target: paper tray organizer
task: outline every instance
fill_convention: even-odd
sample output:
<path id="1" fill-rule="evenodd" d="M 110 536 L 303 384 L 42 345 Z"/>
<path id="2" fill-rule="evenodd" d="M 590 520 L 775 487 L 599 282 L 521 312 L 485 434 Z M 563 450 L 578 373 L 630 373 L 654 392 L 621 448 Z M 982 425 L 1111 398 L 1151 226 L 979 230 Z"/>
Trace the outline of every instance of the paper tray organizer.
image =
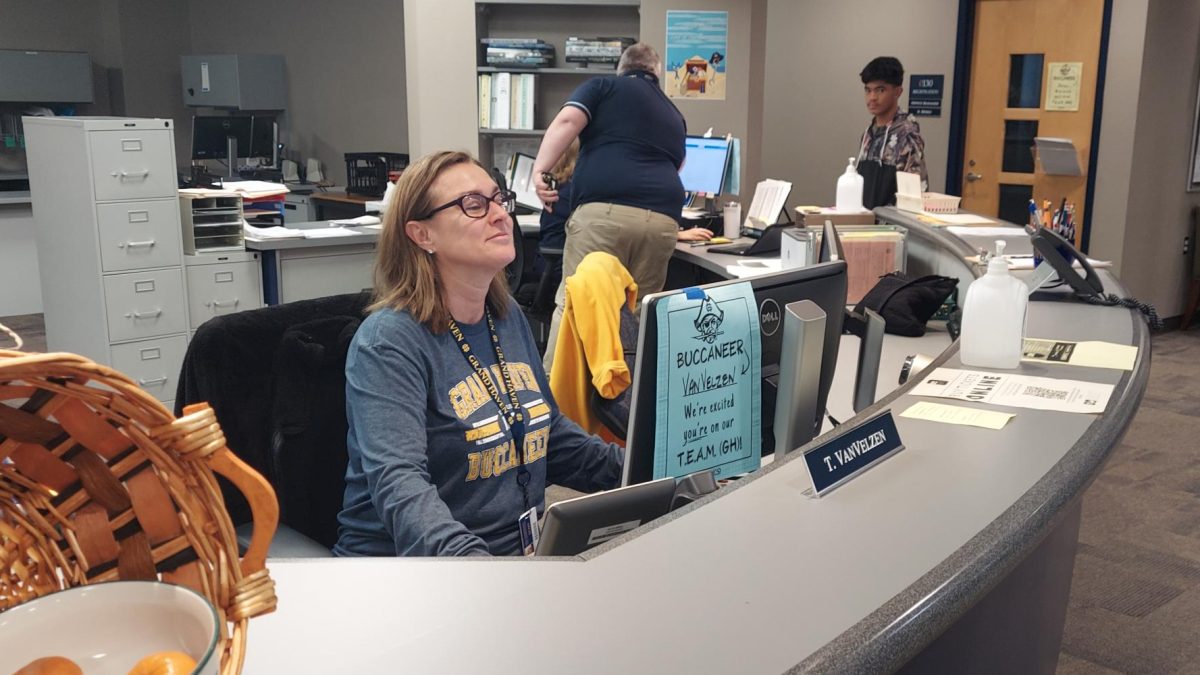
<path id="1" fill-rule="evenodd" d="M 880 277 L 895 271 L 906 272 L 906 260 L 905 253 L 907 232 L 902 227 L 881 224 L 858 226 L 838 225 L 837 229 L 845 254 L 848 270 L 847 304 L 856 304 L 878 281 Z M 782 267 L 786 269 L 807 266 L 815 263 L 820 249 L 822 229 L 817 227 L 787 228 L 783 234 L 781 248 Z"/>

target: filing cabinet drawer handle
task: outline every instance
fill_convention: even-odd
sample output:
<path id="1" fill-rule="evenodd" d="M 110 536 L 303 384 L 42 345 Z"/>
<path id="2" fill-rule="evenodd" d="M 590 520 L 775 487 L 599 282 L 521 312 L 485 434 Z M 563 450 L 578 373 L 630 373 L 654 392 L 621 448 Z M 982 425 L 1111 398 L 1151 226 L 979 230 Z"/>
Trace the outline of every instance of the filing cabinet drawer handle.
<path id="1" fill-rule="evenodd" d="M 151 239 L 152 240 L 138 241 L 127 241 L 118 244 L 118 247 L 123 249 L 126 248 L 151 247 L 155 246 L 157 240 Z"/>
<path id="2" fill-rule="evenodd" d="M 126 318 L 140 319 L 151 318 L 157 318 L 162 315 L 163 311 L 160 307 L 154 310 L 155 311 L 145 313 L 135 310 L 131 313 L 125 314 Z"/>
<path id="3" fill-rule="evenodd" d="M 146 387 L 146 386 L 162 384 L 168 381 L 168 376 L 160 376 L 160 377 L 149 379 L 143 379 L 139 378 L 138 381 L 139 386 Z"/>
<path id="4" fill-rule="evenodd" d="M 224 307 L 232 307 L 236 308 L 239 303 L 239 298 L 235 298 L 231 301 L 227 302 L 222 302 L 217 300 L 213 300 L 210 302 L 204 302 L 205 306 L 217 309 Z"/>
<path id="5" fill-rule="evenodd" d="M 119 172 L 112 172 L 112 177 L 117 177 L 122 180 L 133 178 L 143 179 L 147 178 L 150 171 L 147 169 L 143 169 L 138 171 L 127 171 L 123 170 Z"/>

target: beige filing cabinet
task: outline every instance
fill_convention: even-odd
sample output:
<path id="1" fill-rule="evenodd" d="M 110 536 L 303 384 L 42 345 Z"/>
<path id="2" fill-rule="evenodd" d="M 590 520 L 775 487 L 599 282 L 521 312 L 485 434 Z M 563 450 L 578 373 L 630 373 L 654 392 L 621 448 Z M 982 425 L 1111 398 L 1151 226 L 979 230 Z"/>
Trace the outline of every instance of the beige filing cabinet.
<path id="1" fill-rule="evenodd" d="M 24 117 L 24 122 L 48 349 L 78 353 L 123 372 L 164 403 L 172 407 L 190 326 L 183 259 L 172 120 L 103 117 Z"/>
<path id="2" fill-rule="evenodd" d="M 184 261 L 188 292 L 188 306 L 192 333 L 202 324 L 213 317 L 263 307 L 261 260 L 259 252 L 241 251 L 212 252 L 195 255 L 184 255 Z"/>

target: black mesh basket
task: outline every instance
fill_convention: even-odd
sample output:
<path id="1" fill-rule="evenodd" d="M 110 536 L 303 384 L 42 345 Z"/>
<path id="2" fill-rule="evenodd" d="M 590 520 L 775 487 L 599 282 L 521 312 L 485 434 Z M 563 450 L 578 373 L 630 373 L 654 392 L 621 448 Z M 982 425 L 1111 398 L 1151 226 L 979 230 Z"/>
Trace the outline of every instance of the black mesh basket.
<path id="1" fill-rule="evenodd" d="M 403 153 L 381 152 L 368 152 L 364 153 L 344 153 L 347 170 L 347 193 L 378 197 L 384 194 L 390 171 L 401 171 L 409 164 L 409 155 Z"/>

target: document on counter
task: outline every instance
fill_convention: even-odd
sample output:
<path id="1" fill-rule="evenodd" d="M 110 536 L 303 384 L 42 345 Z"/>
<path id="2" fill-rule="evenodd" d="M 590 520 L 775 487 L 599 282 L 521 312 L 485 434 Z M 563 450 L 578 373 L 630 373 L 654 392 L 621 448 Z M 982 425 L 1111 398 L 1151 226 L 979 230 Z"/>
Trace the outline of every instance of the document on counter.
<path id="1" fill-rule="evenodd" d="M 1126 370 L 1132 370 L 1139 350 L 1136 346 L 1097 341 L 1072 342 L 1060 340 L 1025 338 L 1023 342 L 1023 360 L 1025 361 Z"/>
<path id="2" fill-rule="evenodd" d="M 922 401 L 913 405 L 901 413 L 900 417 L 957 425 L 973 426 L 996 430 L 1002 429 L 1016 414 Z"/>
<path id="3" fill-rule="evenodd" d="M 970 213 L 957 213 L 953 214 L 939 213 L 932 213 L 922 211 L 922 215 L 949 225 L 962 225 L 977 224 L 985 226 L 997 224 L 995 220 L 988 217 Z"/>
<path id="4" fill-rule="evenodd" d="M 301 231 L 305 239 L 311 239 L 332 238 L 350 236 L 356 236 L 362 234 L 353 230 L 340 227 L 332 227 L 328 228 L 322 228 L 306 229 Z"/>
<path id="5" fill-rule="evenodd" d="M 1075 413 L 1102 413 L 1114 389 L 1113 385 L 1072 380 L 950 368 L 937 368 L 931 373 L 922 375 L 920 383 L 909 392 L 913 395 L 955 399 L 987 404 Z"/>
<path id="6" fill-rule="evenodd" d="M 767 259 L 749 259 L 726 267 L 728 273 L 737 278 L 743 278 L 757 276 L 782 271 L 782 260 L 778 258 L 769 258 Z"/>
<path id="7" fill-rule="evenodd" d="M 1023 237 L 1028 238 L 1029 234 L 1023 227 L 997 227 L 981 226 L 977 227 L 959 226 L 948 226 L 946 230 L 956 235 L 998 237 Z"/>
<path id="8" fill-rule="evenodd" d="M 291 228 L 279 227 L 274 227 L 262 228 L 253 226 L 243 221 L 243 227 L 245 236 L 256 240 L 279 239 L 304 238 L 305 234 L 303 230 Z"/>
<path id="9" fill-rule="evenodd" d="M 344 219 L 332 220 L 328 221 L 331 225 L 344 226 L 356 226 L 377 225 L 381 224 L 381 220 L 378 216 L 372 215 L 364 215 L 359 217 Z"/>

